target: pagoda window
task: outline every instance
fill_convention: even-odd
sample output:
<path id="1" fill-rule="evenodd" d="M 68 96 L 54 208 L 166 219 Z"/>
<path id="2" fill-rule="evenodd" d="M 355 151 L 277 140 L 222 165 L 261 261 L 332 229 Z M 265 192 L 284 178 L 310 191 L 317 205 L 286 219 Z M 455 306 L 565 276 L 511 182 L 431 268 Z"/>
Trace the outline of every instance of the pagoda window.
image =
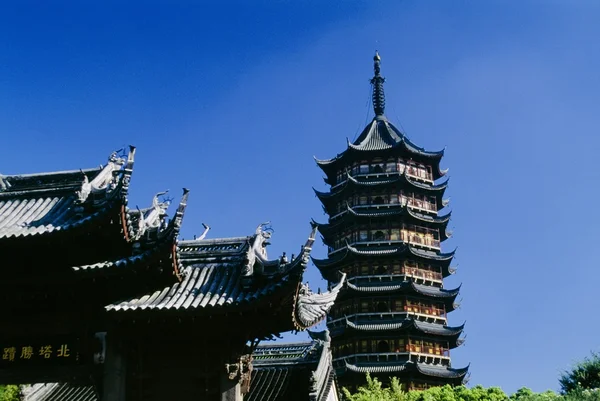
<path id="1" fill-rule="evenodd" d="M 378 241 L 382 241 L 386 240 L 387 235 L 382 230 L 378 230 L 376 231 L 372 231 L 373 239 L 373 240 Z"/>
<path id="2" fill-rule="evenodd" d="M 397 167 L 397 163 L 393 158 L 389 158 L 385 166 L 385 170 L 387 174 L 388 173 L 397 172 L 398 168 Z"/>
<path id="3" fill-rule="evenodd" d="M 368 174 L 370 169 L 370 167 L 367 161 L 362 161 L 360 165 L 359 166 L 359 174 Z"/>
<path id="4" fill-rule="evenodd" d="M 387 274 L 388 272 L 388 266 L 386 265 L 381 265 L 377 267 L 376 274 L 381 275 Z"/>
<path id="5" fill-rule="evenodd" d="M 382 340 L 378 342 L 377 347 L 377 352 L 386 353 L 390 351 L 390 348 L 388 342 L 384 340 Z"/>
<path id="6" fill-rule="evenodd" d="M 390 196 L 389 204 L 398 204 L 399 202 L 399 196 L 397 194 L 393 193 Z"/>
<path id="7" fill-rule="evenodd" d="M 390 311 L 388 305 L 388 303 L 383 301 L 380 301 L 377 305 L 377 312 L 384 312 L 382 313 L 388 312 Z"/>
<path id="8" fill-rule="evenodd" d="M 384 168 L 383 165 L 377 164 L 378 165 L 374 165 L 372 169 L 372 172 L 376 174 L 380 174 L 384 172 Z"/>
<path id="9" fill-rule="evenodd" d="M 368 203 L 368 197 L 365 195 L 361 195 L 359 198 L 359 205 L 367 205 Z"/>
<path id="10" fill-rule="evenodd" d="M 370 352 L 369 342 L 366 340 L 360 340 L 358 348 L 360 353 L 365 353 Z"/>
<path id="11" fill-rule="evenodd" d="M 368 231 L 366 230 L 359 230 L 359 241 L 363 242 L 368 241 Z"/>
<path id="12" fill-rule="evenodd" d="M 401 240 L 400 239 L 400 229 L 398 228 L 393 228 L 391 229 L 390 240 L 395 241 Z"/>
<path id="13" fill-rule="evenodd" d="M 387 203 L 386 201 L 385 203 L 383 196 L 378 196 L 374 198 L 373 203 L 373 204 L 378 205 L 382 205 Z"/>
<path id="14" fill-rule="evenodd" d="M 404 307 L 405 305 L 403 301 L 399 299 L 396 299 L 392 301 L 392 306 L 393 304 L 392 310 L 395 312 L 399 312 L 404 311 Z"/>
<path id="15" fill-rule="evenodd" d="M 359 174 L 360 169 L 358 164 L 356 163 L 355 162 L 352 166 L 351 173 L 353 176 Z"/>
<path id="16" fill-rule="evenodd" d="M 402 268 L 400 264 L 398 263 L 394 263 L 392 266 L 392 273 L 395 274 L 401 274 L 402 272 Z M 393 231 L 395 230 L 392 230 L 392 234 L 393 236 Z M 398 237 L 399 235 L 399 229 L 398 231 Z"/>

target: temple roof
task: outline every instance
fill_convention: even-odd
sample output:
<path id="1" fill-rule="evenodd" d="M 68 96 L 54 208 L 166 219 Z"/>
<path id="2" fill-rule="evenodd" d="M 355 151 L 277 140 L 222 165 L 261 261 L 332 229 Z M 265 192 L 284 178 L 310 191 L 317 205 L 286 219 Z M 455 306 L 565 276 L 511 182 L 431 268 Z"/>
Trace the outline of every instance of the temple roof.
<path id="1" fill-rule="evenodd" d="M 40 383 L 26 387 L 23 393 L 23 401 L 99 401 L 100 397 L 93 384 L 50 383 Z"/>
<path id="2" fill-rule="evenodd" d="M 135 148 L 131 147 L 127 159 L 118 156 L 116 152 L 111 155 L 106 166 L 93 169 L 24 175 L 8 175 L 0 176 L 0 239 L 44 234 L 67 230 L 91 221 L 111 211 L 114 204 L 125 204 L 134 161 Z"/>
<path id="3" fill-rule="evenodd" d="M 172 264 L 174 272 L 178 274 L 178 264 L 176 258 L 173 258 L 172 250 L 175 246 L 182 222 L 190 190 L 184 188 L 181 200 L 173 218 L 167 222 L 167 216 L 163 213 L 166 205 L 157 201 L 158 195 L 154 197 L 153 206 L 147 209 L 135 211 L 133 217 L 128 210 L 128 236 L 134 243 L 133 254 L 117 260 L 108 260 L 90 264 L 72 267 L 72 271 L 81 272 L 105 271 L 110 268 L 119 271 L 126 269 L 131 270 L 136 266 L 161 268 L 164 263 Z"/>
<path id="4" fill-rule="evenodd" d="M 314 341 L 298 343 L 261 345 L 257 347 L 253 354 L 250 389 L 243 399 L 247 401 L 283 401 L 292 400 L 325 401 L 332 394 L 337 392 L 332 364 L 329 341 L 322 341 L 323 333 L 310 333 Z M 24 401 L 101 401 L 94 384 L 51 383 L 39 383 L 24 388 Z"/>
<path id="5" fill-rule="evenodd" d="M 250 401 L 267 401 L 302 400 L 326 401 L 331 394 L 336 392 L 329 342 L 316 339 L 310 342 L 300 343 L 263 345 L 256 348 L 253 354 L 253 371 L 251 376 L 250 391 L 243 399 Z"/>
<path id="6" fill-rule="evenodd" d="M 246 306 L 263 300 L 268 302 L 273 294 L 293 299 L 291 315 L 294 327 L 299 330 L 309 327 L 324 319 L 343 284 L 343 279 L 329 292 L 316 294 L 311 292 L 307 285 L 301 283 L 302 275 L 308 262 L 316 230 L 314 226 L 306 243 L 302 246 L 299 254 L 290 261 L 284 255 L 278 259 L 268 260 L 266 252 L 266 246 L 272 233 L 264 224 L 259 226 L 253 236 L 205 240 L 183 241 L 179 242 L 177 251 L 181 281 L 150 293 L 106 306 L 107 311 L 167 311 L 172 310 L 187 311 L 194 315 L 206 313 L 214 314 L 229 311 L 233 308 Z"/>

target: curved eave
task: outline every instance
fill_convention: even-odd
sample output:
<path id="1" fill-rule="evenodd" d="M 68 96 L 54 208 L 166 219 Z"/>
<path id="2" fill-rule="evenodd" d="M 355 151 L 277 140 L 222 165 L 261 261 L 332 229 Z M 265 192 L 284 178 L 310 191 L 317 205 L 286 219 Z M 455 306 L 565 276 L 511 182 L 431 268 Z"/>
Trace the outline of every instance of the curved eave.
<path id="1" fill-rule="evenodd" d="M 436 298 L 442 298 L 454 300 L 456 298 L 460 291 L 461 286 L 454 289 L 450 290 L 418 284 L 411 281 L 404 281 L 397 284 L 379 285 L 357 285 L 347 281 L 346 285 L 347 289 L 351 291 L 363 293 L 400 292 L 408 290 L 423 295 L 430 296 Z"/>
<path id="2" fill-rule="evenodd" d="M 401 186 L 408 185 L 418 192 L 424 191 L 435 197 L 437 206 L 440 210 L 447 206 L 448 201 L 443 199 L 444 193 L 448 185 L 449 178 L 439 183 L 433 185 L 422 183 L 416 180 L 412 179 L 404 173 L 385 173 L 386 179 L 376 179 L 360 180 L 348 174 L 345 180 L 333 186 L 329 192 L 319 191 L 313 188 L 315 194 L 324 206 L 329 214 L 332 215 L 333 208 L 338 201 L 345 196 L 361 189 L 374 188 L 383 188 L 397 184 Z"/>
<path id="3" fill-rule="evenodd" d="M 131 146 L 126 160 L 117 157 L 114 153 L 105 166 L 94 169 L 10 176 L 3 177 L 7 183 L 13 182 L 0 193 L 0 239 L 4 239 L 35 236 L 47 236 L 55 233 L 69 231 L 92 223 L 115 212 L 124 209 L 127 203 L 127 195 L 134 162 L 135 147 Z M 95 180 L 101 180 L 111 177 L 104 185 L 97 183 L 100 187 L 92 187 Z M 2 219 L 4 213 L 10 213 L 6 218 Z M 73 181 L 76 176 L 79 181 Z"/>
<path id="4" fill-rule="evenodd" d="M 344 273 L 339 282 L 327 292 L 323 293 L 314 293 L 309 289 L 307 285 L 301 284 L 300 289 L 296 297 L 292 316 L 294 325 L 297 330 L 304 330 L 314 326 L 326 318 L 326 316 L 336 299 L 345 282 L 346 275 Z"/>
<path id="5" fill-rule="evenodd" d="M 467 375 L 469 368 L 469 364 L 467 367 L 461 368 L 439 367 L 434 365 L 418 364 L 417 362 L 416 367 L 417 371 L 425 376 L 433 377 L 446 378 L 460 379 L 462 383 L 462 379 Z"/>
<path id="6" fill-rule="evenodd" d="M 134 255 L 114 261 L 105 261 L 93 264 L 72 267 L 71 269 L 76 272 L 87 272 L 91 273 L 100 271 L 104 272 L 109 269 L 121 271 L 124 269 L 134 269 L 139 266 L 146 267 L 155 263 L 153 258 L 158 257 L 162 261 L 169 261 L 177 275 L 178 272 L 178 260 L 170 260 L 175 257 L 175 253 L 173 252 L 176 248 L 177 238 L 178 237 L 189 194 L 189 190 L 184 188 L 182 197 L 174 217 L 165 228 L 157 233 L 156 240 L 151 242 L 141 241 L 140 246 L 146 249 L 138 254 Z"/>
<path id="7" fill-rule="evenodd" d="M 387 150 L 401 147 L 409 154 L 415 156 L 439 161 L 443 157 L 445 149 L 438 151 L 430 151 L 418 146 L 408 139 L 405 135 L 383 116 L 376 116 L 363 130 L 356 140 L 352 143 L 348 142 L 348 150 L 364 152 L 369 152 Z"/>
<path id="8" fill-rule="evenodd" d="M 438 262 L 437 265 L 442 266 L 444 278 L 454 273 L 456 269 L 450 268 L 450 264 L 455 254 L 456 250 L 448 253 L 434 253 L 411 247 L 410 245 L 405 244 L 400 246 L 389 249 L 377 250 L 360 250 L 350 245 L 346 246 L 332 257 L 324 259 L 320 259 L 312 258 L 313 263 L 320 270 L 322 275 L 327 279 L 333 272 L 335 275 L 338 270 L 355 259 L 370 259 L 374 257 L 393 257 L 411 255 L 426 263 Z"/>
<path id="9" fill-rule="evenodd" d="M 163 254 L 164 258 L 159 259 L 168 259 L 171 253 L 170 249 L 165 251 L 164 244 L 160 244 L 139 254 L 113 261 L 105 261 L 93 264 L 70 267 L 74 272 L 89 273 L 113 271 L 111 272 L 122 272 L 126 269 L 132 271 L 139 267 L 147 267 L 151 265 L 154 267 L 156 260 L 154 258 Z"/>
<path id="10" fill-rule="evenodd" d="M 469 370 L 469 366 L 457 369 L 442 365 L 418 363 L 407 361 L 394 364 L 365 364 L 357 365 L 349 363 L 344 357 L 344 369 L 348 372 L 357 373 L 363 375 L 368 372 L 371 374 L 378 375 L 393 373 L 400 373 L 405 372 L 409 374 L 416 372 L 427 378 L 436 378 L 450 380 L 455 380 L 455 384 L 462 383 Z"/>
<path id="11" fill-rule="evenodd" d="M 412 319 L 406 319 L 400 322 L 372 324 L 372 323 L 363 324 L 351 322 L 346 318 L 344 328 L 352 331 L 365 332 L 376 332 L 383 331 L 387 332 L 394 331 L 403 331 L 412 329 L 423 334 L 435 336 L 448 337 L 457 339 L 462 334 L 465 324 L 454 327 L 445 326 L 438 324 L 422 322 Z"/>
<path id="12" fill-rule="evenodd" d="M 363 208 L 355 208 L 347 206 L 346 210 L 338 215 L 335 219 L 333 223 L 317 223 L 319 231 L 325 239 L 326 243 L 331 243 L 331 236 L 343 230 L 357 220 L 364 220 L 381 219 L 404 216 L 414 223 L 420 226 L 439 229 L 440 239 L 442 241 L 446 240 L 449 236 L 446 230 L 449 221 L 451 217 L 451 213 L 438 217 L 429 216 L 412 211 L 410 207 L 399 205 L 390 207 L 381 205 L 383 206 L 374 206 Z"/>

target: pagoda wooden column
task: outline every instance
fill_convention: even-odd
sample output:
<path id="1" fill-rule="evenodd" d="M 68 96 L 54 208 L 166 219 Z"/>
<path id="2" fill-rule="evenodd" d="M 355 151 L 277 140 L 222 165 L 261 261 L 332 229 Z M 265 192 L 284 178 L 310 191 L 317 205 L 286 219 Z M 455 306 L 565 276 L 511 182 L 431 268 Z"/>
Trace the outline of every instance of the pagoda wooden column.
<path id="1" fill-rule="evenodd" d="M 104 365 L 103 390 L 102 397 L 103 401 L 126 401 L 126 350 L 123 341 L 119 338 L 118 334 L 109 332 L 106 337 L 106 357 Z"/>

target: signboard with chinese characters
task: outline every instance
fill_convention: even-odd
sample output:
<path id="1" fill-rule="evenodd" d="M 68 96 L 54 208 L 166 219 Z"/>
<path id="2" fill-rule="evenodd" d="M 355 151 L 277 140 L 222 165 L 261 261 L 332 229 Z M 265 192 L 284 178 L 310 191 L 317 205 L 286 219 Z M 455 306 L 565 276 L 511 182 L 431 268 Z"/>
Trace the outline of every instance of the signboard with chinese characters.
<path id="1" fill-rule="evenodd" d="M 51 339 L 47 341 L 36 339 L 34 340 L 0 341 L 0 368 L 5 368 L 18 365 L 22 366 L 26 364 L 33 365 L 45 364 L 50 365 L 78 364 L 80 358 L 79 353 L 79 341 L 76 339 Z"/>

